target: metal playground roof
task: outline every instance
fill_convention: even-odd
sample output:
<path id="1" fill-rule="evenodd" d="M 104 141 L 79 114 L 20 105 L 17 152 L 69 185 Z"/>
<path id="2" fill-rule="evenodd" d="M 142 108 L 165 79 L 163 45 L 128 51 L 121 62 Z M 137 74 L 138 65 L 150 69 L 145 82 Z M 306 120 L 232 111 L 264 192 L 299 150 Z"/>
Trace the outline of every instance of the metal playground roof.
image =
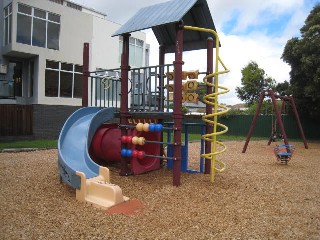
<path id="1" fill-rule="evenodd" d="M 175 50 L 175 37 L 176 33 L 175 29 L 176 23 L 182 20 L 184 24 L 196 27 L 206 28 L 216 30 L 214 24 L 208 5 L 206 0 L 174 0 L 154 5 L 140 9 L 136 14 L 117 30 L 112 36 L 116 36 L 141 30 L 152 28 L 153 31 L 158 41 L 159 45 L 163 45 L 166 46 L 166 53 L 173 53 Z M 215 38 L 207 32 L 184 31 L 184 51 L 188 51 L 202 49 L 206 48 L 206 41 L 208 37 Z"/>

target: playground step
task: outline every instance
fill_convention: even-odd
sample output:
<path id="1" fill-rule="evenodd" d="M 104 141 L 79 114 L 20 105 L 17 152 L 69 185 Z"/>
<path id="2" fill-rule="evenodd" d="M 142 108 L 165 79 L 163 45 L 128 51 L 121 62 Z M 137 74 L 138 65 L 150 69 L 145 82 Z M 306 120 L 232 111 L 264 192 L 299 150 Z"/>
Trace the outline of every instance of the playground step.
<path id="1" fill-rule="evenodd" d="M 81 178 L 81 188 L 76 190 L 76 199 L 83 202 L 87 202 L 97 208 L 107 209 L 113 206 L 128 200 L 130 199 L 122 195 L 122 191 L 120 187 L 114 184 L 111 184 L 102 180 L 103 178 L 100 176 L 95 177 L 90 179 L 86 179 L 84 174 L 80 172 L 76 172 Z"/>
<path id="2" fill-rule="evenodd" d="M 121 188 L 118 186 L 113 184 L 105 183 L 91 179 L 87 179 L 87 194 L 85 198 L 85 200 L 89 203 L 98 207 L 107 208 L 123 202 L 125 201 L 125 197 L 123 197 Z"/>

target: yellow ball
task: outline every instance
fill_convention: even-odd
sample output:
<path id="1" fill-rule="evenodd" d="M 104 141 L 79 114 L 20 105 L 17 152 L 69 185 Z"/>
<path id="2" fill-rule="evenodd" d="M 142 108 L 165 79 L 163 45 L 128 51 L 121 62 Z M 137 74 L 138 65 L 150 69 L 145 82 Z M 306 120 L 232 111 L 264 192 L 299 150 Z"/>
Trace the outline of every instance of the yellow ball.
<path id="1" fill-rule="evenodd" d="M 144 124 L 142 123 L 138 123 L 136 126 L 136 130 L 139 131 L 143 131 Z"/>
<path id="2" fill-rule="evenodd" d="M 145 138 L 144 137 L 140 137 L 138 140 L 138 144 L 140 145 L 144 145 L 145 143 Z"/>
<path id="3" fill-rule="evenodd" d="M 144 124 L 143 125 L 143 131 L 148 132 L 149 130 L 149 125 L 150 124 L 146 123 Z"/>
<path id="4" fill-rule="evenodd" d="M 135 135 L 132 139 L 132 143 L 135 145 L 139 143 L 139 138 L 136 136 Z"/>

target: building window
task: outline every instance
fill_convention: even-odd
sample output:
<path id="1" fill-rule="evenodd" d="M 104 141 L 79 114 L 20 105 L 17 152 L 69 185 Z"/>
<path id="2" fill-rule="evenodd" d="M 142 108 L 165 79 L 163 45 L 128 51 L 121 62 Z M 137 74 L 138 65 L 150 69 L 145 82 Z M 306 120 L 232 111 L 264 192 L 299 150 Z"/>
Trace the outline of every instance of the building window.
<path id="1" fill-rule="evenodd" d="M 17 23 L 17 42 L 30 45 L 57 50 L 59 50 L 60 19 L 60 16 L 56 14 L 39 9 L 34 8 L 23 4 L 18 4 Z"/>
<path id="2" fill-rule="evenodd" d="M 144 41 L 142 40 L 131 37 L 129 39 L 129 65 L 137 67 L 142 67 L 143 59 L 143 51 Z M 122 46 L 123 42 L 123 38 L 121 35 L 119 38 L 119 49 L 120 55 L 119 53 L 120 59 L 121 62 Z"/>
<path id="3" fill-rule="evenodd" d="M 11 39 L 12 23 L 12 3 L 5 8 L 4 9 L 4 35 L 3 33 L 4 39 L 4 45 L 11 43 Z"/>
<path id="4" fill-rule="evenodd" d="M 46 62 L 45 79 L 45 96 L 50 97 L 56 97 L 77 98 L 82 98 L 82 66 L 74 64 L 65 63 L 47 60 Z"/>
<path id="5" fill-rule="evenodd" d="M 67 6 L 74 9 L 81 11 L 82 11 L 82 7 L 79 5 L 71 2 L 67 2 Z"/>

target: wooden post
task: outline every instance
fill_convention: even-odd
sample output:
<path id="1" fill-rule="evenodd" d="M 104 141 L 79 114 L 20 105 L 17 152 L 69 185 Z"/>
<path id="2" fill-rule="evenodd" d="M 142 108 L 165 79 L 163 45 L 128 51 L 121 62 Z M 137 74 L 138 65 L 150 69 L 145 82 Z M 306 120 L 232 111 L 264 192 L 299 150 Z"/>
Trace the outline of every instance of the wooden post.
<path id="1" fill-rule="evenodd" d="M 123 37 L 123 45 L 122 47 L 123 49 L 121 57 L 121 93 L 120 114 L 120 124 L 125 125 L 129 124 L 128 123 L 128 74 L 130 69 L 129 62 L 129 40 L 130 34 L 124 34 Z M 131 173 L 128 167 L 128 163 L 126 157 L 121 156 L 120 165 L 120 175 L 123 176 L 130 175 Z M 121 136 L 127 135 L 127 129 L 123 128 L 121 130 Z M 127 144 L 125 143 L 121 143 L 121 149 L 126 148 L 127 148 Z"/>
<path id="2" fill-rule="evenodd" d="M 158 102 L 158 108 L 159 112 L 164 112 L 164 99 L 165 101 L 164 92 L 164 67 L 162 67 L 165 63 L 165 47 L 166 46 L 163 45 L 159 46 L 159 66 L 160 64 L 159 71 L 159 88 L 158 88 L 160 92 Z"/>
<path id="3" fill-rule="evenodd" d="M 160 67 L 159 70 L 159 78 L 160 76 L 159 83 L 159 90 L 161 93 L 160 92 L 159 107 L 159 112 L 164 112 L 164 73 L 164 67 Z M 160 45 L 159 48 L 159 65 L 162 66 L 165 64 L 165 47 L 164 45 Z M 163 156 L 164 154 L 164 148 L 162 144 L 160 147 L 160 156 Z M 158 120 L 160 124 L 163 124 L 163 119 L 160 119 Z M 161 132 L 161 141 L 163 141 L 163 132 Z"/>
<path id="4" fill-rule="evenodd" d="M 213 38 L 209 37 L 207 40 L 207 75 L 212 74 L 213 72 L 213 47 L 214 41 L 213 43 Z M 210 174 L 211 170 L 211 160 L 209 159 L 205 159 L 205 168 L 204 173 L 206 174 Z M 211 153 L 211 142 L 209 141 L 205 141 L 205 153 L 207 154 Z M 212 133 L 213 132 L 213 128 L 211 124 L 210 123 L 206 123 L 206 134 Z M 206 104 L 206 115 L 211 114 L 212 114 L 212 105 L 208 104 Z M 212 94 L 213 91 L 212 86 L 207 85 L 207 89 L 206 93 L 207 95 Z M 213 82 L 213 77 L 207 78 L 207 82 L 212 84 Z"/>
<path id="5" fill-rule="evenodd" d="M 304 143 L 305 149 L 308 149 L 308 146 L 304 133 L 301 122 L 300 121 L 299 115 L 295 104 L 294 100 L 292 96 L 289 97 L 289 98 L 293 108 L 298 125 L 300 133 L 300 135 L 302 138 Z"/>
<path id="6" fill-rule="evenodd" d="M 181 183 L 180 181 L 181 169 L 180 171 L 181 163 L 181 139 L 182 121 L 183 117 L 182 108 L 182 65 L 185 63 L 182 61 L 183 51 L 183 25 L 181 22 L 176 24 L 176 43 L 174 67 L 174 108 L 173 112 L 174 128 L 174 143 L 175 143 L 174 147 L 173 176 L 173 185 L 178 187 Z"/>
<path id="7" fill-rule="evenodd" d="M 260 94 L 260 98 L 258 104 L 254 117 L 250 126 L 250 127 L 245 144 L 243 148 L 242 153 L 245 153 L 249 142 L 255 126 L 256 122 L 257 119 L 261 109 L 262 103 L 264 99 L 265 95 L 265 90 L 262 90 Z"/>
<path id="8" fill-rule="evenodd" d="M 82 107 L 87 107 L 88 105 L 88 87 L 89 69 L 89 43 L 84 43 L 83 50 L 83 67 L 82 86 Z"/>

